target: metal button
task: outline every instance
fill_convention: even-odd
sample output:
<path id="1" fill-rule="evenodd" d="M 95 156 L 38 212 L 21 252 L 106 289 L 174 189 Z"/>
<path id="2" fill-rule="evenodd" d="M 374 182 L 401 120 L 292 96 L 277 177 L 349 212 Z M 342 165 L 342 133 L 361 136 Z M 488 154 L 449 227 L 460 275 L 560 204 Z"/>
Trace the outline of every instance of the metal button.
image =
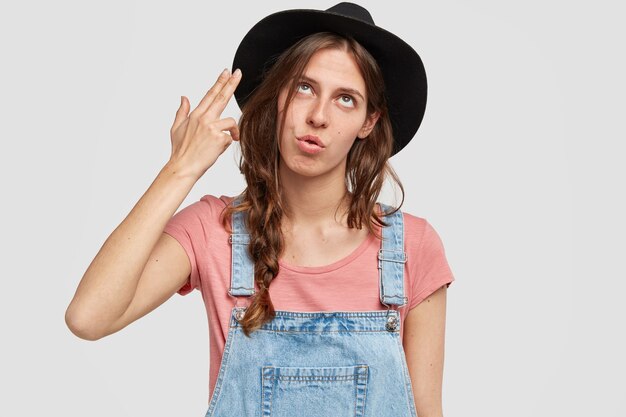
<path id="1" fill-rule="evenodd" d="M 243 318 L 245 314 L 245 310 L 241 309 L 243 310 L 238 310 L 235 314 L 235 319 L 236 317 L 237 321 L 241 321 Z"/>
<path id="2" fill-rule="evenodd" d="M 398 326 L 398 321 L 396 316 L 389 316 L 387 320 L 386 327 L 387 330 L 389 331 L 393 331 L 397 330 Z"/>

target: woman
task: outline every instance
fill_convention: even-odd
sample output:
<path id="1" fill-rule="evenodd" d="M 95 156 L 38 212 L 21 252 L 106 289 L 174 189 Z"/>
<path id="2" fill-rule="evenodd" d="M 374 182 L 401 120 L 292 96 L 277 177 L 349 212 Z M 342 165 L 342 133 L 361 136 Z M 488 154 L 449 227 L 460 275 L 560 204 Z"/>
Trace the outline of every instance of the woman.
<path id="1" fill-rule="evenodd" d="M 442 416 L 441 401 L 446 289 L 453 280 L 439 237 L 427 221 L 376 201 L 388 175 L 404 190 L 387 161 L 412 139 L 424 115 L 427 81 L 417 52 L 396 36 L 376 26 L 366 9 L 351 3 L 341 3 L 327 10 L 289 10 L 269 15 L 250 30 L 236 52 L 232 75 L 226 69 L 194 110 L 184 97 L 172 127 L 172 157 L 122 224 L 111 234 L 86 272 L 65 317 L 69 327 L 78 337 L 94 340 L 117 331 L 156 308 L 176 292 L 183 295 L 197 288 L 202 292 L 210 325 L 211 368 L 208 416 L 357 416 Z M 246 190 L 234 197 L 208 195 L 172 216 L 196 182 L 234 140 L 241 142 L 240 168 L 247 182 Z M 233 93 L 243 112 L 239 123 L 220 116 Z"/>

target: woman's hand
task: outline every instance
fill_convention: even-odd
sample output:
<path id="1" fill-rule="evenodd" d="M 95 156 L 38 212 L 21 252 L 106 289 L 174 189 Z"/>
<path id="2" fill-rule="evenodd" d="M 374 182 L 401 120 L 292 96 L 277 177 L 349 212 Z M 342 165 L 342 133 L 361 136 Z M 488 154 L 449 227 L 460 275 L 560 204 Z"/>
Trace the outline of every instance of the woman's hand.
<path id="1" fill-rule="evenodd" d="M 221 114 L 232 96 L 241 78 L 241 70 L 236 70 L 232 75 L 226 68 L 195 109 L 189 114 L 190 104 L 186 97 L 181 97 L 181 104 L 176 114 L 175 120 L 170 131 L 172 146 L 172 154 L 168 163 L 176 167 L 179 174 L 194 176 L 197 180 L 212 166 L 220 155 L 229 147 L 233 140 L 239 140 L 239 131 L 236 120 L 231 117 L 221 119 Z"/>

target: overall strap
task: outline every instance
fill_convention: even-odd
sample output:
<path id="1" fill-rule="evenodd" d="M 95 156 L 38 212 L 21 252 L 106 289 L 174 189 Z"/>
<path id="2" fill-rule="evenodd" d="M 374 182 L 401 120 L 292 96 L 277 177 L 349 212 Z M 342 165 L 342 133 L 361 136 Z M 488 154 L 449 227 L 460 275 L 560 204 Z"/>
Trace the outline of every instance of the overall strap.
<path id="1" fill-rule="evenodd" d="M 232 233 L 229 238 L 229 242 L 231 245 L 232 261 L 231 270 L 231 285 L 228 293 L 232 296 L 250 296 L 255 293 L 254 282 L 254 264 L 249 254 L 248 247 L 250 240 L 245 223 L 246 216 L 246 212 L 234 212 L 232 215 Z M 241 199 L 237 198 L 232 202 L 234 207 L 241 203 Z"/>
<path id="2" fill-rule="evenodd" d="M 380 299 L 383 304 L 388 306 L 393 305 L 400 307 L 405 305 L 408 301 L 404 291 L 404 265 L 406 262 L 407 256 L 404 250 L 404 240 L 403 213 L 399 210 L 392 214 L 384 215 L 383 220 L 389 225 L 382 228 L 382 235 L 381 246 L 378 256 L 379 279 L 380 285 Z M 388 212 L 393 209 L 385 204 L 379 203 L 383 212 Z"/>

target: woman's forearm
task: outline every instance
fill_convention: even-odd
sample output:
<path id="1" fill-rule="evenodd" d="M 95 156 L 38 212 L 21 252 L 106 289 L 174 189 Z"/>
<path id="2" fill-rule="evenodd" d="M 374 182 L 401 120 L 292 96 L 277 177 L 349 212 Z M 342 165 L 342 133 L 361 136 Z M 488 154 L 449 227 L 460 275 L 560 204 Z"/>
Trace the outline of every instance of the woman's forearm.
<path id="1" fill-rule="evenodd" d="M 80 337 L 91 339 L 97 338 L 107 327 L 124 313 L 134 296 L 139 279 L 151 252 L 169 220 L 180 206 L 197 180 L 195 177 L 182 174 L 175 165 L 169 163 L 164 166 L 148 189 L 117 228 L 110 234 L 82 277 L 75 294 L 67 309 L 65 319 L 69 328 Z"/>

